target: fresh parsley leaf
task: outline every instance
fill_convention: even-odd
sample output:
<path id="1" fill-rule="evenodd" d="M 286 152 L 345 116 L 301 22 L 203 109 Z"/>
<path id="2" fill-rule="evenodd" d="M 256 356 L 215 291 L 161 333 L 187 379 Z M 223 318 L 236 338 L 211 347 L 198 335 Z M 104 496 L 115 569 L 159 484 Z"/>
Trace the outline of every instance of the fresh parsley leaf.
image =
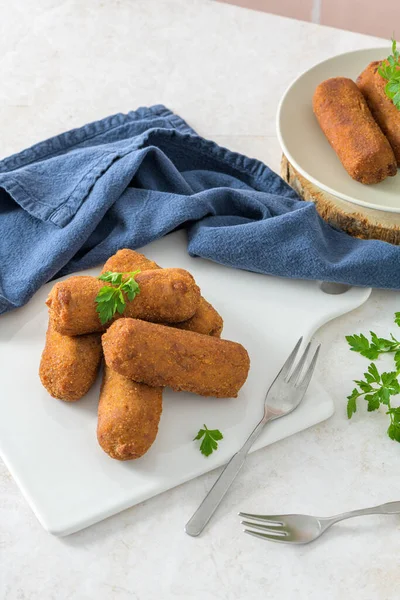
<path id="1" fill-rule="evenodd" d="M 121 288 L 116 289 L 115 298 L 115 302 L 116 310 L 119 314 L 123 314 L 126 305 L 124 297 Z"/>
<path id="2" fill-rule="evenodd" d="M 115 291 L 113 287 L 110 287 L 106 286 L 102 288 L 98 295 L 98 302 L 108 302 L 114 295 Z"/>
<path id="3" fill-rule="evenodd" d="M 111 283 L 114 285 L 120 285 L 122 281 L 122 277 L 123 275 L 124 274 L 115 272 L 108 271 L 100 275 L 98 279 L 104 281 Z"/>
<path id="4" fill-rule="evenodd" d="M 373 389 L 372 384 L 361 380 L 354 380 L 354 383 L 356 383 L 364 393 L 367 393 L 372 391 Z M 363 375 L 370 375 L 367 373 Z"/>
<path id="5" fill-rule="evenodd" d="M 392 54 L 386 60 L 381 62 L 378 72 L 388 82 L 385 87 L 385 94 L 393 103 L 396 108 L 400 111 L 400 64 L 399 62 L 400 54 L 397 48 L 396 40 L 392 39 Z"/>
<path id="6" fill-rule="evenodd" d="M 381 378 L 377 369 L 376 365 L 373 363 L 371 363 L 368 368 L 368 372 L 376 383 L 379 383 L 381 380 Z"/>
<path id="7" fill-rule="evenodd" d="M 382 404 L 389 405 L 390 401 L 390 392 L 388 388 L 384 387 L 382 387 L 377 394 L 378 394 L 378 398 Z"/>
<path id="8" fill-rule="evenodd" d="M 400 424 L 392 422 L 391 423 L 387 431 L 389 437 L 393 440 L 400 442 Z"/>
<path id="9" fill-rule="evenodd" d="M 385 385 L 387 387 L 391 386 L 392 383 L 393 385 L 396 380 L 397 382 L 396 375 L 397 375 L 396 372 L 388 372 L 390 373 L 384 372 L 386 373 L 382 373 L 381 379 L 384 386 Z"/>
<path id="10" fill-rule="evenodd" d="M 386 352 L 391 352 L 399 346 L 399 342 L 391 335 L 391 339 L 379 338 L 374 332 L 370 331 L 372 345 L 376 348 L 379 353 Z"/>
<path id="11" fill-rule="evenodd" d="M 139 286 L 137 282 L 135 281 L 134 276 L 133 276 L 123 283 L 122 290 L 127 294 L 128 300 L 132 301 L 140 292 Z"/>
<path id="12" fill-rule="evenodd" d="M 368 411 L 373 411 L 378 409 L 381 403 L 390 407 L 390 397 L 400 393 L 400 385 L 397 378 L 398 372 L 384 372 L 380 375 L 375 364 L 371 363 L 368 368 L 368 372 L 364 373 L 365 380 L 354 380 L 359 389 L 355 388 L 352 393 L 348 398 L 348 415 L 350 419 L 355 410 L 353 410 L 356 398 L 363 396 L 368 403 Z"/>
<path id="13" fill-rule="evenodd" d="M 206 430 L 204 429 L 200 429 L 195 438 L 193 438 L 193 441 L 198 440 L 199 440 L 203 437 L 206 432 Z"/>
<path id="14" fill-rule="evenodd" d="M 356 404 L 357 399 L 361 394 L 358 392 L 356 388 L 354 388 L 350 396 L 347 397 L 348 401 L 347 406 L 347 414 L 349 420 L 355 412 L 356 414 L 357 408 L 357 402 Z"/>
<path id="15" fill-rule="evenodd" d="M 99 315 L 100 322 L 104 325 L 113 318 L 116 313 L 123 314 L 126 307 L 125 293 L 129 301 L 132 301 L 136 295 L 140 293 L 139 285 L 134 278 L 140 271 L 140 270 L 126 274 L 108 271 L 102 274 L 99 279 L 108 283 L 108 285 L 101 288 L 95 300 L 97 304 L 96 310 Z M 124 278 L 129 277 L 125 281 Z"/>
<path id="16" fill-rule="evenodd" d="M 218 430 L 209 430 L 205 424 L 203 424 L 204 429 L 200 429 L 193 441 L 203 439 L 201 443 L 200 448 L 201 453 L 207 457 L 214 451 L 218 449 L 218 441 L 223 439 L 222 433 Z"/>
<path id="17" fill-rule="evenodd" d="M 397 408 L 390 408 L 387 412 L 387 414 L 390 414 L 392 419 L 394 423 L 399 424 L 400 424 L 400 407 L 395 407 Z"/>
<path id="18" fill-rule="evenodd" d="M 399 53 L 396 49 L 396 41 L 393 37 L 392 40 L 392 53 L 397 60 L 399 57 Z"/>
<path id="19" fill-rule="evenodd" d="M 96 309 L 99 315 L 100 320 L 103 325 L 110 320 L 114 316 L 115 312 L 114 307 L 116 302 L 115 297 L 116 289 L 108 287 L 104 287 L 100 289 L 100 290 L 96 298 L 97 305 Z"/>
<path id="20" fill-rule="evenodd" d="M 369 341 L 367 337 L 363 334 L 347 336 L 345 337 L 350 346 L 352 351 L 360 353 L 363 356 L 371 360 L 375 360 L 380 354 L 384 353 L 393 352 L 400 348 L 400 342 L 391 335 L 391 339 L 379 338 L 374 332 L 370 331 L 371 340 Z"/>
<path id="21" fill-rule="evenodd" d="M 378 409 L 380 405 L 379 393 L 375 393 L 373 394 L 367 394 L 364 399 L 368 402 L 367 411 L 371 412 Z"/>
<path id="22" fill-rule="evenodd" d="M 345 337 L 351 350 L 373 360 L 377 358 L 384 353 L 392 353 L 396 370 L 380 373 L 376 364 L 372 361 L 364 375 L 364 379 L 353 381 L 357 386 L 347 398 L 347 415 L 349 420 L 357 410 L 357 400 L 362 397 L 367 403 L 367 410 L 371 412 L 376 411 L 381 406 L 387 406 L 386 414 L 390 416 L 390 424 L 387 432 L 389 437 L 393 440 L 400 442 L 400 407 L 391 407 L 391 397 L 400 394 L 400 342 L 390 333 L 390 339 L 378 337 L 374 332 L 370 331 L 370 340 L 363 333 Z M 400 312 L 396 312 L 394 319 L 395 323 L 400 326 Z M 396 60 L 400 57 L 397 51 Z"/>
<path id="23" fill-rule="evenodd" d="M 355 334 L 354 335 L 346 336 L 346 339 L 350 346 L 352 351 L 357 352 L 364 356 L 368 358 L 373 359 L 377 358 L 378 354 L 377 354 L 376 350 L 371 351 L 370 343 L 366 337 L 362 334 L 359 335 Z"/>

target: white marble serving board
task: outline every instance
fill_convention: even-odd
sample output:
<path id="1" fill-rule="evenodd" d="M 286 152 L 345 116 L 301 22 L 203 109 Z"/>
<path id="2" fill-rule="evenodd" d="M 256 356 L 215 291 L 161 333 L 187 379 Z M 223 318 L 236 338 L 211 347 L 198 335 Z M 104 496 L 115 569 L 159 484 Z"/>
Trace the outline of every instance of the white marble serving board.
<path id="1" fill-rule="evenodd" d="M 186 234 L 181 230 L 147 246 L 143 251 L 164 267 L 182 267 L 191 271 L 206 297 L 222 315 L 225 323 L 223 337 L 240 342 L 247 348 L 251 359 L 250 377 L 236 399 L 204 398 L 186 393 L 164 392 L 164 407 L 157 439 L 147 454 L 139 460 L 121 463 L 111 459 L 99 447 L 96 438 L 97 408 L 99 381 L 85 398 L 76 403 L 67 403 L 53 399 L 42 387 L 37 374 L 47 326 L 47 311 L 44 301 L 53 283 L 45 285 L 25 307 L 0 317 L 0 359 L 2 384 L 0 398 L 0 450 L 2 457 L 43 527 L 56 536 L 70 534 L 224 464 L 237 451 L 261 417 L 265 393 L 274 376 L 299 337 L 309 338 L 317 328 L 328 321 L 361 305 L 369 297 L 370 289 L 353 288 L 340 295 L 325 295 L 317 283 L 277 278 L 232 269 L 204 260 L 189 257 L 186 250 Z M 258 449 L 322 421 L 333 413 L 334 406 L 328 392 L 317 382 L 319 369 L 301 406 L 289 416 L 268 425 L 253 449 Z M 193 438 L 204 423 L 223 432 L 224 438 L 218 451 L 205 459 Z M 98 269 L 87 271 L 97 275 Z"/>

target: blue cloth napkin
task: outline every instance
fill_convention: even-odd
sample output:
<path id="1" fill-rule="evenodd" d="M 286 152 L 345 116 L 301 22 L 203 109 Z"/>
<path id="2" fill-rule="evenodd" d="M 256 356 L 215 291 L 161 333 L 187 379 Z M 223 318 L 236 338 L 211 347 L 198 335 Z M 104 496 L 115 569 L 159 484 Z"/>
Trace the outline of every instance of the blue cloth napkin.
<path id="1" fill-rule="evenodd" d="M 52 278 L 100 264 L 121 247 L 138 248 L 182 226 L 188 230 L 188 252 L 236 268 L 286 277 L 324 280 L 367 286 L 400 288 L 399 248 L 380 241 L 366 241 L 355 239 L 329 226 L 319 217 L 313 204 L 299 200 L 297 195 L 281 178 L 260 162 L 232 152 L 200 137 L 179 117 L 163 106 L 159 105 L 128 113 L 115 115 L 54 137 L 0 162 L 0 313 L 4 313 L 27 302 L 39 287 Z"/>

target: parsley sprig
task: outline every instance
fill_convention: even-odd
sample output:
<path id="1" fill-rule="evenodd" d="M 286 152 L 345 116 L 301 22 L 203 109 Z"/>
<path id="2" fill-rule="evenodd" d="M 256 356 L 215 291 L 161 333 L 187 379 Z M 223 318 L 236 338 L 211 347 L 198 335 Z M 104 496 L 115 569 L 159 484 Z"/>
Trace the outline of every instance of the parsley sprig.
<path id="1" fill-rule="evenodd" d="M 213 453 L 213 451 L 218 449 L 218 441 L 223 439 L 222 433 L 218 430 L 209 430 L 205 424 L 203 424 L 204 429 L 200 429 L 193 441 L 203 439 L 200 448 L 201 453 L 207 457 Z"/>
<path id="2" fill-rule="evenodd" d="M 126 307 L 125 293 L 129 301 L 132 301 L 140 292 L 139 284 L 135 281 L 135 277 L 141 270 L 128 273 L 120 273 L 108 271 L 102 274 L 98 279 L 106 282 L 112 284 L 101 288 L 95 300 L 97 304 L 96 309 L 100 320 L 103 325 L 112 319 L 116 312 L 122 315 Z"/>
<path id="3" fill-rule="evenodd" d="M 371 360 L 375 360 L 383 353 L 395 353 L 394 357 L 396 365 L 400 364 L 400 342 L 391 333 L 391 339 L 379 338 L 374 332 L 370 331 L 371 341 L 364 334 L 346 336 L 346 339 L 349 344 L 352 351 L 360 353 L 363 356 Z"/>
<path id="4" fill-rule="evenodd" d="M 377 72 L 387 81 L 385 88 L 385 92 L 388 98 L 391 99 L 396 108 L 400 111 L 400 62 L 399 64 L 400 53 L 396 47 L 396 40 L 392 39 L 392 53 L 386 60 L 382 62 Z"/>
<path id="5" fill-rule="evenodd" d="M 400 371 L 400 342 L 391 334 L 391 339 L 379 338 L 374 332 L 370 332 L 370 340 L 362 334 L 349 336 L 345 336 L 352 351 L 360 353 L 364 357 L 374 360 L 384 353 L 393 353 L 394 362 L 396 370 L 392 371 L 379 373 L 376 363 L 372 362 L 364 374 L 364 379 L 353 381 L 357 386 L 347 398 L 347 413 L 349 420 L 357 410 L 357 400 L 363 398 L 367 403 L 367 410 L 371 412 L 376 410 L 382 405 L 387 408 L 386 413 L 390 418 L 390 423 L 387 432 L 391 439 L 400 442 L 400 407 L 392 407 L 391 402 L 392 397 L 400 394 L 400 385 L 399 381 Z M 400 312 L 396 312 L 394 322 L 400 326 Z"/>

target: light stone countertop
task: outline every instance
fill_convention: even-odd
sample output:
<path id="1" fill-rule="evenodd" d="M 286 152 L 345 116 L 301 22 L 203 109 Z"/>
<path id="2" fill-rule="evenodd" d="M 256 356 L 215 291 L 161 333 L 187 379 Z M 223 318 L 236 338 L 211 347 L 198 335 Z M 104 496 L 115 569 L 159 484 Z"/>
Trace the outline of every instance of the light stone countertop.
<path id="1" fill-rule="evenodd" d="M 386 437 L 387 416 L 360 414 L 348 423 L 345 411 L 346 396 L 368 362 L 347 350 L 343 335 L 372 329 L 384 335 L 393 330 L 393 313 L 400 308 L 399 293 L 375 291 L 365 306 L 323 327 L 316 336 L 323 346 L 319 375 L 336 403 L 336 414 L 328 421 L 253 454 L 205 534 L 196 540 L 185 535 L 183 526 L 219 473 L 210 473 L 65 539 L 54 538 L 41 528 L 4 465 L 0 463 L 0 600 L 13 600 L 198 600 L 397 600 L 400 541 L 400 517 L 370 517 L 336 526 L 316 544 L 295 548 L 260 541 L 242 534 L 236 514 L 240 509 L 255 512 L 306 512 L 324 515 L 400 498 L 400 447 Z M 16 0 L 2 5 L 0 45 L 0 154 L 4 157 L 48 136 L 116 112 L 125 112 L 142 105 L 163 103 L 185 118 L 200 134 L 230 148 L 258 158 L 279 171 L 280 150 L 275 134 L 275 115 L 280 95 L 295 76 L 322 59 L 348 50 L 383 44 L 378 39 L 246 10 L 206 0 Z"/>

